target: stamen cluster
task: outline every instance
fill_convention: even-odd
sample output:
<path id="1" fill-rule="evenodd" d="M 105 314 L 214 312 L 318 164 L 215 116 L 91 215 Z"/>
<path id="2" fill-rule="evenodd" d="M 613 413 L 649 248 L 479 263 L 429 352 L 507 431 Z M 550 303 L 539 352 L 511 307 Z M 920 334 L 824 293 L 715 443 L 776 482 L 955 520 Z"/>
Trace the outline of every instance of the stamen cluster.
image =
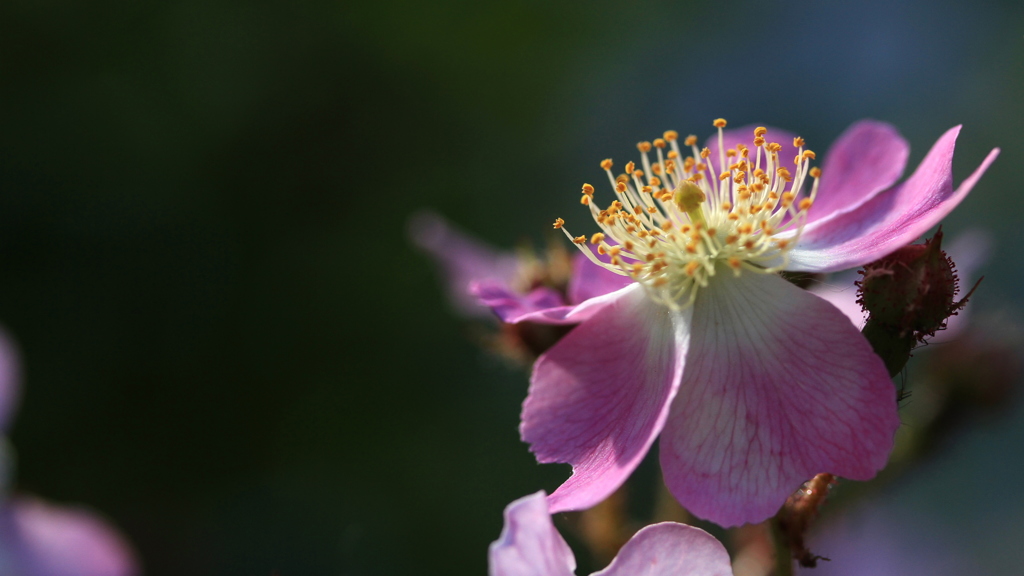
<path id="1" fill-rule="evenodd" d="M 792 173 L 779 156 L 782 145 L 766 140 L 767 128 L 755 128 L 751 147 L 739 144 L 734 148 L 725 149 L 723 130 L 727 121 L 717 118 L 718 150 L 714 156 L 708 148 L 698 149 L 696 136 L 690 135 L 683 142 L 689 155 L 684 158 L 677 131 L 665 131 L 663 138 L 637 143 L 641 156 L 641 168 L 630 160 L 621 174 L 613 175 L 611 158 L 600 162 L 617 197 L 605 210 L 597 207 L 593 185 L 583 184 L 581 203 L 589 208 L 601 231 L 588 238 L 599 254 L 609 256 L 607 263 L 594 254 L 585 236 L 572 237 L 561 218 L 554 222 L 594 263 L 640 282 L 655 300 L 675 309 L 693 304 L 698 288 L 707 286 L 710 278 L 725 268 L 738 275 L 744 270 L 762 273 L 775 273 L 786 267 L 786 253 L 797 243 L 816 193 L 821 169 L 809 167 L 816 154 L 804 148 L 804 139 L 797 137 L 792 144 L 797 150 Z M 809 194 L 801 198 L 801 191 L 808 177 L 813 180 Z M 656 162 L 649 156 L 654 151 Z"/>

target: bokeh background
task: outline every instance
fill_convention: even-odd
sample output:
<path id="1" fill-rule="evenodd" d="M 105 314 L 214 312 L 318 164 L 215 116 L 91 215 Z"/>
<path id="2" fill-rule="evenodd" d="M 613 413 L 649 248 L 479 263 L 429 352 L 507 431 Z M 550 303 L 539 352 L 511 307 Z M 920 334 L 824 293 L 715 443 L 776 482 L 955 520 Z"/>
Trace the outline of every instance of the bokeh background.
<path id="1" fill-rule="evenodd" d="M 131 538 L 149 575 L 484 574 L 486 545 L 499 535 L 503 505 L 538 488 L 554 489 L 569 469 L 536 465 L 515 431 L 527 374 L 477 347 L 466 323 L 450 310 L 436 269 L 407 241 L 406 222 L 416 211 L 431 208 L 497 247 L 544 241 L 554 217 L 576 215 L 579 183 L 600 178 L 599 159 L 631 157 L 635 143 L 669 129 L 705 135 L 720 115 L 736 126 L 759 121 L 798 132 L 820 153 L 849 123 L 867 116 L 895 123 L 912 144 L 912 167 L 945 129 L 963 122 L 954 169 L 959 181 L 996 145 L 1003 155 L 945 226 L 953 234 L 975 227 L 992 231 L 996 247 L 973 306 L 979 315 L 1020 322 L 1024 265 L 1020 167 L 1024 151 L 1024 6 L 1017 1 L 712 2 L 484 2 L 389 0 L 376 2 L 180 0 L 169 2 L 10 0 L 0 6 L 0 320 L 21 344 L 25 369 L 23 401 L 10 438 L 18 453 L 16 489 L 101 510 Z M 944 530 L 948 549 L 990 574 L 1016 573 L 1024 559 L 1024 500 L 1016 486 L 1024 471 L 1024 413 L 1013 407 L 1004 418 L 981 421 L 917 473 L 888 488 L 880 510 L 897 551 L 932 541 L 929 530 Z"/>

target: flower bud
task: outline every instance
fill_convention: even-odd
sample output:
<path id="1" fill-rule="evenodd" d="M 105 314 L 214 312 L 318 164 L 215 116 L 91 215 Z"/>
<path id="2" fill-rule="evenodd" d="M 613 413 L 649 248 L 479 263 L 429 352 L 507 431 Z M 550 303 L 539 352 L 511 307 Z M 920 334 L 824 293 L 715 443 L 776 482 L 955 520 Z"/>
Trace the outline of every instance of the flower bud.
<path id="1" fill-rule="evenodd" d="M 953 300 L 959 291 L 958 280 L 953 263 L 941 248 L 942 233 L 940 228 L 933 237 L 922 244 L 909 245 L 879 260 L 867 265 L 859 272 L 863 277 L 858 283 L 858 302 L 869 315 L 863 332 L 894 376 L 902 368 L 915 345 L 945 327 L 947 319 L 965 306 L 969 294 L 960 301 Z"/>

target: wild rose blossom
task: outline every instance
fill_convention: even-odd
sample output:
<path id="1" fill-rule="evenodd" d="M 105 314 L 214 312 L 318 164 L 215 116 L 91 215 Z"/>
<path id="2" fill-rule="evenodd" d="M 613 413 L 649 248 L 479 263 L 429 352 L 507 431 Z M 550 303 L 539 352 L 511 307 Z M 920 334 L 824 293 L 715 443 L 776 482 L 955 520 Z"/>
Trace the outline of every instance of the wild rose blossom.
<path id="1" fill-rule="evenodd" d="M 700 529 L 676 523 L 666 522 L 645 527 L 623 546 L 618 555 L 605 570 L 597 572 L 592 576 L 732 576 L 729 554 L 716 539 Z M 543 491 L 515 501 L 506 507 L 504 527 L 500 538 L 491 545 L 489 552 L 490 576 L 574 576 L 576 566 L 573 554 L 552 523 Z"/>
<path id="2" fill-rule="evenodd" d="M 555 221 L 594 264 L 590 273 L 597 277 L 591 297 L 575 305 L 515 310 L 516 295 L 484 282 L 475 288 L 483 303 L 502 304 L 496 311 L 505 321 L 579 325 L 535 362 L 519 431 L 539 461 L 572 463 L 573 475 L 547 499 L 553 512 L 587 508 L 604 499 L 628 477 L 660 434 L 662 472 L 670 491 L 694 514 L 727 526 L 769 518 L 793 490 L 816 473 L 827 472 L 855 480 L 867 480 L 886 464 L 898 423 L 894 388 L 882 362 L 846 316 L 823 299 L 782 279 L 776 271 L 830 272 L 861 266 L 912 242 L 937 223 L 963 199 L 998 154 L 996 150 L 954 191 L 951 166 L 958 126 L 942 135 L 909 179 L 894 187 L 906 164 L 909 146 L 891 125 L 865 120 L 850 127 L 829 150 L 822 171 L 810 166 L 816 156 L 799 137 L 763 128 L 725 131 L 721 118 L 712 148 L 698 149 L 693 135 L 685 139 L 687 159 L 674 131 L 651 143 L 640 142 L 641 167 L 629 162 L 623 175 L 614 175 L 611 160 L 601 162 L 617 198 L 604 209 L 598 209 L 594 186 L 584 184 L 582 201 L 602 231 L 588 238 L 571 236 L 562 218 Z"/>

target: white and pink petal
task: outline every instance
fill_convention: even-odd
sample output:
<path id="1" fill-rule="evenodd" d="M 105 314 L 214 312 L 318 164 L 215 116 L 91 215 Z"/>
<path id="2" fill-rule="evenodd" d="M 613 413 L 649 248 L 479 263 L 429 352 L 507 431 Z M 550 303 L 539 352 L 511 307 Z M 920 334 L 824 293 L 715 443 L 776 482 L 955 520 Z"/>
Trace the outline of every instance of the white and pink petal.
<path id="1" fill-rule="evenodd" d="M 719 273 L 699 294 L 693 307 L 692 334 L 685 372 L 661 438 L 661 461 L 666 484 L 682 505 L 698 516 L 725 526 L 761 521 L 774 515 L 790 493 L 815 474 L 828 472 L 856 480 L 867 480 L 886 464 L 899 423 L 895 391 L 884 365 L 847 317 L 832 305 L 774 275 L 744 273 L 738 277 Z"/>
<path id="2" fill-rule="evenodd" d="M 568 463 L 573 466 L 573 475 L 548 498 L 553 512 L 588 508 L 598 503 L 620 486 L 639 463 L 663 427 L 670 403 L 677 389 L 689 338 L 689 309 L 676 313 L 650 300 L 638 284 L 606 296 L 614 298 L 540 357 L 534 366 L 529 394 L 523 405 L 521 435 L 539 461 Z"/>

